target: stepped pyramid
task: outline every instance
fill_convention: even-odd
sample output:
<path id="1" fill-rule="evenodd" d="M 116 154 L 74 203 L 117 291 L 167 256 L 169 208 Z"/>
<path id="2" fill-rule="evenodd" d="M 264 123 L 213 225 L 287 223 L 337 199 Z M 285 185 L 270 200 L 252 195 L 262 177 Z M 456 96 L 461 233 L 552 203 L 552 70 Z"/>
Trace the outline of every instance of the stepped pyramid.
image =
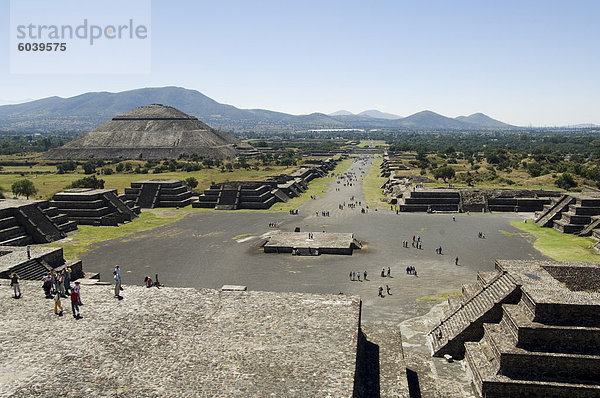
<path id="1" fill-rule="evenodd" d="M 449 305 L 442 320 L 428 335 L 434 356 L 441 356 L 447 354 L 466 359 L 478 393 L 485 398 L 518 396 L 537 397 L 600 397 L 600 383 L 597 375 L 600 368 L 600 266 L 596 263 L 508 260 L 497 260 L 494 272 L 479 272 L 476 284 L 463 286 L 463 295 L 449 299 Z"/>
<path id="2" fill-rule="evenodd" d="M 235 157 L 241 154 L 248 156 L 256 151 L 250 146 L 242 143 L 230 134 L 213 129 L 193 116 L 188 115 L 175 108 L 158 104 L 138 107 L 121 116 L 117 116 L 93 130 L 80 136 L 62 147 L 51 150 L 42 155 L 42 159 L 139 159 L 143 160 L 154 159 L 181 159 L 195 154 L 206 157 L 222 159 Z"/>

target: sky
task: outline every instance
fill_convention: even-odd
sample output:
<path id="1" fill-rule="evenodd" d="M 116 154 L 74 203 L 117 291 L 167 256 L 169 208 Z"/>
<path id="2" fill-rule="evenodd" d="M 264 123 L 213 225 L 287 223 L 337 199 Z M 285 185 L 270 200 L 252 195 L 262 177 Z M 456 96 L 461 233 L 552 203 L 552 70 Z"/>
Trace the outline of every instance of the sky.
<path id="1" fill-rule="evenodd" d="M 89 74 L 85 69 L 67 73 L 11 73 L 9 54 L 12 48 L 10 0 L 0 0 L 0 55 L 0 99 L 1 103 L 57 96 L 68 97 L 91 91 L 115 92 L 145 87 L 176 86 L 197 90 L 219 102 L 242 108 L 260 108 L 295 114 L 329 113 L 342 109 L 356 113 L 370 109 L 406 116 L 426 109 L 451 117 L 481 112 L 501 121 L 520 126 L 560 126 L 584 123 L 600 124 L 600 1 L 507 0 L 499 1 L 412 1 L 395 0 L 383 1 L 273 0 L 211 1 L 151 0 L 149 35 L 150 41 L 149 68 L 139 68 L 145 73 L 112 74 Z M 30 20 L 43 19 L 44 11 L 31 6 Z M 62 0 L 45 0 L 46 4 L 58 3 Z M 44 58 L 36 64 L 43 68 Z"/>

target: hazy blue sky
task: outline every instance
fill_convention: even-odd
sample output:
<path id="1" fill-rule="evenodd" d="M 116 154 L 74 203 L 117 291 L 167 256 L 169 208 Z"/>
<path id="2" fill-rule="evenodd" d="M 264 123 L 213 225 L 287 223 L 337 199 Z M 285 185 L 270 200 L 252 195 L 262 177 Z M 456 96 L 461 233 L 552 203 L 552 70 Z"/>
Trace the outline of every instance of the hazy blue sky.
<path id="1" fill-rule="evenodd" d="M 181 1 L 152 1 L 151 48 L 151 74 L 136 75 L 18 75 L 9 73 L 9 0 L 0 0 L 0 51 L 0 101 L 40 98 L 55 95 L 66 97 L 89 91 L 119 91 L 141 87 L 175 85 L 197 90 L 218 101 L 242 108 L 263 108 L 297 114 L 320 112 L 328 113 L 341 109 L 357 112 L 373 108 L 403 116 L 427 109 L 452 117 L 480 112 L 512 124 L 542 126 L 600 122 L 600 1 L 480 1 L 326 1 L 250 1 Z"/>

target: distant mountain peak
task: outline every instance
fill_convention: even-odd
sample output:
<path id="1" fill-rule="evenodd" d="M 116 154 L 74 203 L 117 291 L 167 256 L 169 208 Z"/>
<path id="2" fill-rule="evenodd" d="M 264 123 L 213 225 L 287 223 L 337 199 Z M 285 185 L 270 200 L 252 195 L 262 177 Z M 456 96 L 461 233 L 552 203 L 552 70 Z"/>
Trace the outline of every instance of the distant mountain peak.
<path id="1" fill-rule="evenodd" d="M 370 109 L 372 110 L 367 110 L 362 112 L 357 115 L 362 116 L 366 116 L 381 119 L 386 119 L 390 120 L 401 119 L 402 117 L 397 115 L 383 112 L 380 111 L 375 109 Z"/>
<path id="2" fill-rule="evenodd" d="M 353 116 L 355 115 L 351 112 L 344 110 L 338 110 L 338 111 L 328 114 L 328 116 Z"/>

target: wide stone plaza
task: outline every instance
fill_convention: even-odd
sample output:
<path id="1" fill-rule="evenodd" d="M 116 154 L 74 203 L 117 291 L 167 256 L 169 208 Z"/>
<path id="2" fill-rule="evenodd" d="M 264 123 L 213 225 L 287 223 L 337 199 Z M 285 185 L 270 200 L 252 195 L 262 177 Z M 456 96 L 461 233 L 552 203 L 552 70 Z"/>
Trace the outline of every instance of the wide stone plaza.
<path id="1" fill-rule="evenodd" d="M 196 383 L 206 383 L 207 391 L 220 385 L 223 396 L 270 396 L 351 396 L 355 360 L 348 360 L 351 347 L 356 355 L 356 344 L 349 336 L 343 345 L 344 322 L 351 323 L 351 315 L 359 296 L 362 301 L 361 324 L 367 340 L 367 351 L 376 353 L 377 373 L 365 382 L 367 390 L 383 396 L 476 396 L 463 361 L 448 363 L 442 358 L 432 358 L 425 334 L 441 319 L 443 293 L 459 293 L 463 283 L 474 281 L 476 271 L 493 271 L 495 259 L 546 260 L 510 222 L 533 216 L 526 213 L 474 214 L 438 214 L 397 213 L 388 208 L 361 212 L 365 202 L 361 179 L 370 170 L 371 158 L 354 162 L 348 171 L 357 178 L 351 185 L 333 182 L 329 191 L 302 205 L 297 214 L 253 212 L 192 212 L 176 223 L 92 246 L 82 259 L 86 271 L 100 272 L 102 281 L 111 282 L 114 265 L 119 264 L 123 273 L 124 299 L 118 302 L 112 298 L 109 286 L 88 288 L 106 290 L 104 299 L 97 293 L 98 306 L 84 297 L 84 317 L 75 326 L 73 318 L 62 320 L 52 314 L 51 303 L 33 305 L 27 310 L 36 313 L 30 323 L 43 323 L 30 334 L 40 340 L 30 347 L 20 344 L 17 351 L 3 352 L 15 364 L 20 354 L 35 356 L 35 344 L 42 345 L 45 335 L 55 342 L 53 328 L 82 329 L 82 338 L 75 333 L 64 338 L 77 340 L 69 354 L 76 356 L 79 349 L 89 350 L 78 361 L 83 364 L 90 361 L 98 366 L 95 374 L 115 377 L 115 384 L 132 376 L 136 362 L 154 359 L 155 350 L 136 346 L 135 335 L 148 337 L 139 340 L 139 344 L 162 344 L 173 349 L 169 361 L 157 358 L 158 367 L 178 367 L 185 374 L 198 378 L 204 371 L 208 376 Z M 242 352 L 262 353 L 278 367 L 278 358 L 266 352 L 272 348 L 254 337 L 270 328 L 259 315 L 269 316 L 281 300 L 276 292 L 296 292 L 283 297 L 303 301 L 302 294 L 336 295 L 328 299 L 318 296 L 315 306 L 320 300 L 348 300 L 349 306 L 332 305 L 324 311 L 338 311 L 333 318 L 343 320 L 328 342 L 315 343 L 313 360 L 323 374 L 336 374 L 335 381 L 319 376 L 322 385 L 314 387 L 297 373 L 296 369 L 307 369 L 310 356 L 299 355 L 306 348 L 290 349 L 289 354 L 298 353 L 296 368 L 290 364 L 285 373 L 295 380 L 294 387 L 276 377 L 264 376 L 264 384 L 259 389 L 241 374 L 238 381 L 229 378 L 247 371 Z M 262 245 L 273 230 L 269 223 L 277 223 L 279 231 L 290 232 L 299 227 L 302 232 L 350 233 L 363 244 L 350 255 L 301 256 L 263 253 Z M 213 290 L 142 289 L 126 285 L 142 285 L 145 276 L 158 274 L 165 286 L 204 289 L 219 289 L 224 285 L 243 285 L 248 287 L 248 295 L 258 298 L 250 310 L 231 298 L 222 302 L 231 306 L 223 326 L 217 326 L 220 318 L 211 318 L 219 297 L 226 296 Z M 185 394 L 186 384 L 178 380 L 154 379 L 152 372 L 144 377 L 144 383 L 169 390 L 168 395 Z M 205 361 L 192 376 L 185 362 L 187 356 L 200 355 L 199 342 L 205 342 L 203 354 Z M 105 387 L 106 396 L 136 396 L 124 383 Z M 18 327 L 17 300 L 9 301 L 7 289 L 3 287 L 2 310 L 9 304 L 12 320 Z M 303 328 L 290 324 L 290 331 L 281 335 L 281 344 L 300 344 L 296 338 Z M 85 335 L 91 336 L 97 332 L 92 341 L 103 340 L 111 349 L 99 352 L 86 345 Z M 219 328 L 247 348 L 227 348 L 219 337 Z M 53 360 L 65 359 L 64 353 L 44 353 L 44 368 L 51 369 Z M 327 335 L 327 327 L 316 322 L 305 331 L 316 336 Z M 233 318 L 246 323 L 251 335 L 244 337 L 246 327 L 227 329 Z M 349 275 L 352 271 L 369 274 L 360 282 L 351 280 Z M 21 335 L 3 328 L 5 342 Z M 413 235 L 419 237 L 422 249 L 410 247 Z M 42 296 L 35 284 L 24 293 Z M 407 266 L 415 266 L 419 276 L 407 275 Z M 206 365 L 213 358 L 225 358 L 221 364 Z M 43 382 L 26 382 L 32 392 Z M 389 267 L 391 276 L 381 277 L 381 270 Z M 127 360 L 133 365 L 120 377 Z M 262 358 L 262 367 L 268 369 L 270 362 Z M 378 297 L 379 286 L 384 287 L 384 297 Z M 203 322 L 209 322 L 214 328 L 204 328 Z M 218 366 L 231 367 L 228 371 L 220 371 Z M 409 240 L 409 247 L 403 247 L 402 240 Z M 323 217 L 321 211 L 329 211 L 329 217 Z M 92 321 L 98 311 L 104 315 Z M 479 232 L 485 233 L 485 239 L 477 237 Z M 435 253 L 440 246 L 443 254 Z"/>

